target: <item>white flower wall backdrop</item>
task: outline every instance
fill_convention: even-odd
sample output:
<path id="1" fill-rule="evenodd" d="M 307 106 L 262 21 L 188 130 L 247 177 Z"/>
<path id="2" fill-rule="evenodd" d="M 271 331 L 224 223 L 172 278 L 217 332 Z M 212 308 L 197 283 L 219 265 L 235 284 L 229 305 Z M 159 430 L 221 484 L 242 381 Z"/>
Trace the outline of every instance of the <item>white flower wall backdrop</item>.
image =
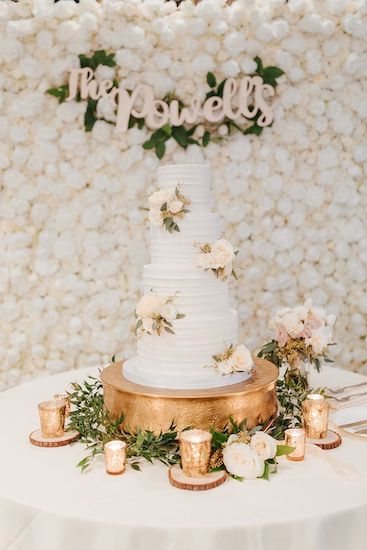
<path id="1" fill-rule="evenodd" d="M 207 93 L 206 73 L 212 70 L 219 79 L 253 72 L 253 57 L 260 56 L 266 65 L 277 65 L 286 72 L 279 81 L 275 123 L 259 136 L 237 134 L 203 148 L 191 144 L 185 151 L 170 139 L 162 163 L 210 163 L 213 171 L 214 207 L 225 219 L 225 235 L 240 251 L 237 262 L 243 266 L 239 282 L 233 282 L 234 303 L 239 309 L 242 340 L 253 350 L 269 338 L 268 321 L 279 306 L 292 306 L 309 297 L 338 316 L 336 332 L 339 345 L 335 350 L 336 365 L 366 371 L 367 295 L 366 181 L 367 167 L 367 2 L 360 0 L 288 0 L 238 1 L 227 7 L 221 0 L 204 0 L 195 6 L 188 0 L 177 9 L 173 2 L 128 0 L 83 0 L 79 3 L 45 0 L 0 1 L 0 167 L 2 174 L 0 186 L 0 389 L 41 374 L 107 362 L 113 353 L 129 356 L 134 350 L 133 313 L 138 297 L 143 262 L 148 262 L 148 235 L 143 212 L 138 209 L 152 190 L 159 161 L 153 152 L 141 148 L 152 132 L 134 128 L 123 134 L 116 133 L 114 125 L 100 120 L 88 134 L 82 125 L 86 102 L 59 103 L 45 91 L 67 82 L 68 69 L 79 66 L 79 55 L 102 49 L 116 54 L 117 68 L 99 67 L 100 78 L 114 77 L 129 88 L 141 82 L 153 86 L 157 98 L 173 90 L 185 101 L 195 92 Z M 113 117 L 108 103 L 101 101 L 98 110 L 105 118 Z"/>

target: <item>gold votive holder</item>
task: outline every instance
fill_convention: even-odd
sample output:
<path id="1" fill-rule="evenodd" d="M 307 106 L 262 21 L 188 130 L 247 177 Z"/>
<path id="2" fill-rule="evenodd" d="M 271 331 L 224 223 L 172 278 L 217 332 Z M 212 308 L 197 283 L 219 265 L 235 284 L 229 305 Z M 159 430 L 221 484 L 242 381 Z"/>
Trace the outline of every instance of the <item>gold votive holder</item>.
<path id="1" fill-rule="evenodd" d="M 212 436 L 210 432 L 198 429 L 191 430 L 186 430 L 181 433 L 179 438 L 182 468 L 184 474 L 190 477 L 199 477 L 204 476 L 208 473 L 210 456 L 211 454 L 211 442 Z"/>
<path id="2" fill-rule="evenodd" d="M 307 437 L 314 439 L 322 439 L 326 437 L 328 429 L 329 404 L 322 394 L 309 394 L 303 402 L 302 404 L 303 422 Z"/>
<path id="3" fill-rule="evenodd" d="M 39 415 L 40 419 L 41 429 L 42 436 L 46 439 L 51 439 L 63 436 L 65 423 L 65 412 L 66 408 L 65 401 L 58 399 L 52 399 L 54 400 L 45 401 L 38 404 Z"/>
<path id="4" fill-rule="evenodd" d="M 70 414 L 70 396 L 67 392 L 63 392 L 54 395 L 54 399 L 58 399 L 64 401 L 66 406 L 65 415 L 67 418 Z"/>
<path id="5" fill-rule="evenodd" d="M 291 428 L 286 430 L 285 431 L 285 445 L 292 447 L 294 447 L 294 449 L 291 453 L 287 455 L 287 459 L 293 461 L 301 461 L 304 459 L 305 451 L 305 430 L 302 428 Z"/>
<path id="6" fill-rule="evenodd" d="M 106 472 L 111 475 L 118 475 L 123 474 L 125 470 L 126 454 L 126 442 L 119 440 L 113 440 L 108 442 L 104 446 L 104 451 Z"/>

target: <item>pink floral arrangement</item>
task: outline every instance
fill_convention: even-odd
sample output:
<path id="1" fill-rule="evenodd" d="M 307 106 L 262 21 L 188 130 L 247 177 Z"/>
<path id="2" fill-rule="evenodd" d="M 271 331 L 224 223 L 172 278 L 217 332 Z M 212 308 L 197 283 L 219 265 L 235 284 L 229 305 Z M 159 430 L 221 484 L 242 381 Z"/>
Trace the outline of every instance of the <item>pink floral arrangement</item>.
<path id="1" fill-rule="evenodd" d="M 270 321 L 270 327 L 274 334 L 273 340 L 264 345 L 260 351 L 259 356 L 265 357 L 280 366 L 286 361 L 291 367 L 300 360 L 307 360 L 312 363 L 319 369 L 322 361 L 331 362 L 327 355 L 329 347 L 334 344 L 333 337 L 333 328 L 336 319 L 335 315 L 327 315 L 324 309 L 314 306 L 312 300 L 306 300 L 304 305 L 291 308 L 281 308 Z"/>

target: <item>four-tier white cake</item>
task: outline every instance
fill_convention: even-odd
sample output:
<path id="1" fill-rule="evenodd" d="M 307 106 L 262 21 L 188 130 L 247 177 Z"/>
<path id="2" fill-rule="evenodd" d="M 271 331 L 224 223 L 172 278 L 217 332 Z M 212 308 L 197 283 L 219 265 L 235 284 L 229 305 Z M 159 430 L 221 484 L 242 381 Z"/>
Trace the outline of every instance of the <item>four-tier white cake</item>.
<path id="1" fill-rule="evenodd" d="M 163 305 L 163 312 L 154 317 L 152 312 L 147 312 L 148 317 L 138 321 L 137 356 L 125 362 L 123 369 L 125 378 L 135 383 L 155 387 L 177 389 L 193 389 L 221 387 L 247 380 L 251 374 L 251 369 L 218 369 L 213 366 L 213 357 L 237 346 L 238 340 L 238 329 L 237 312 L 229 307 L 228 276 L 220 277 L 213 268 L 204 269 L 198 260 L 202 251 L 200 247 L 218 241 L 222 235 L 221 221 L 218 214 L 211 212 L 211 180 L 209 167 L 205 165 L 168 165 L 159 168 L 157 185 L 159 189 L 152 201 L 150 215 L 151 263 L 143 267 L 143 291 L 146 298 L 143 306 L 147 311 L 159 299 Z M 166 212 L 169 208 L 182 211 L 172 215 Z M 172 196 L 171 206 L 167 205 L 167 198 Z M 159 197 L 165 202 L 160 208 Z M 163 220 L 163 216 L 173 216 Z"/>

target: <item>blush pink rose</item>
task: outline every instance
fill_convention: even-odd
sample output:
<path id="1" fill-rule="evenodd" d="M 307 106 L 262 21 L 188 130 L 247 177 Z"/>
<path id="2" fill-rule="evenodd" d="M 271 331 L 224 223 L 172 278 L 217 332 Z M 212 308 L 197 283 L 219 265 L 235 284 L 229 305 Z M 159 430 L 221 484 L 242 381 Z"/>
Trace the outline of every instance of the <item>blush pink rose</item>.
<path id="1" fill-rule="evenodd" d="M 306 319 L 304 328 L 302 336 L 305 338 L 310 338 L 312 334 L 313 331 L 321 327 L 323 324 L 322 320 L 318 317 L 315 316 L 311 314 L 310 313 Z"/>
<path id="2" fill-rule="evenodd" d="M 275 338 L 280 348 L 284 347 L 287 343 L 289 341 L 290 337 L 287 331 L 284 326 L 284 325 L 280 324 L 276 324 L 275 329 Z"/>

